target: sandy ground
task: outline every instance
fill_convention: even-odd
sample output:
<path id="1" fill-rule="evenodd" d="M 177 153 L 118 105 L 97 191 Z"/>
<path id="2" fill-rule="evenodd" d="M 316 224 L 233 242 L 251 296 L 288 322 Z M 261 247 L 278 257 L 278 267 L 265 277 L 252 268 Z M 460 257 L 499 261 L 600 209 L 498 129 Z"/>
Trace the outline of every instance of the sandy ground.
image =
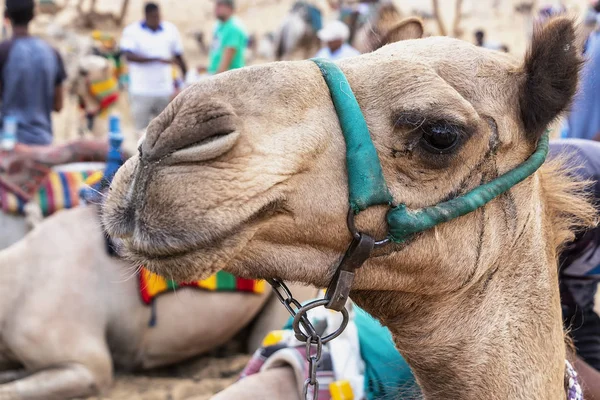
<path id="1" fill-rule="evenodd" d="M 227 357 L 208 356 L 172 367 L 144 374 L 118 374 L 114 388 L 108 395 L 93 399 L 136 400 L 205 400 L 234 381 L 248 359 L 248 355 L 234 354 Z M 476 29 L 485 28 L 488 34 L 488 40 L 505 43 L 512 53 L 519 55 L 525 51 L 527 43 L 527 18 L 513 12 L 517 0 L 464 0 L 462 26 L 464 40 L 471 40 Z M 190 33 L 202 30 L 208 39 L 213 25 L 212 0 L 155 0 L 162 6 L 164 18 L 176 24 L 183 36 L 186 57 L 190 65 L 205 63 L 205 55 L 201 53 Z M 294 0 L 238 0 L 238 16 L 243 20 L 250 32 L 259 36 L 275 30 Z M 64 110 L 54 118 L 57 141 L 63 141 L 77 136 L 78 115 L 73 99 L 69 98 Z M 123 129 L 127 139 L 126 147 L 133 149 L 136 141 L 127 105 L 126 96 L 122 96 L 119 110 L 123 118 Z M 432 12 L 431 3 L 425 0 L 394 0 L 406 15 L 410 15 L 416 10 L 426 13 Z M 440 0 L 445 27 L 450 29 L 454 18 L 455 0 Z M 126 23 L 141 19 L 143 0 L 131 0 Z M 120 7 L 120 0 L 98 0 L 98 11 L 117 11 Z M 587 4 L 587 0 L 564 1 L 574 14 L 580 14 Z M 51 18 L 42 15 L 36 22 L 35 30 L 43 35 Z M 67 9 L 59 14 L 54 21 L 65 25 L 72 19 L 72 11 Z M 437 25 L 433 20 L 426 20 L 426 34 L 438 34 Z M 325 0 L 312 0 L 326 10 Z M 110 27 L 102 27 L 118 35 L 120 31 Z M 75 4 L 75 0 L 58 0 L 59 5 L 68 2 Z M 492 3 L 499 3 L 495 10 Z M 332 15 L 326 11 L 326 19 Z M 83 3 L 86 8 L 89 0 Z M 90 32 L 79 31 L 84 35 Z M 4 7 L 2 0 L 0 6 Z"/>
<path id="2" fill-rule="evenodd" d="M 151 372 L 146 375 L 139 375 L 121 374 L 117 376 L 115 385 L 108 396 L 89 398 L 93 399 L 132 400 L 207 400 L 215 393 L 222 390 L 237 380 L 237 377 L 244 367 L 249 359 L 248 355 L 235 355 L 224 358 L 208 357 L 201 358 L 169 368 Z"/>

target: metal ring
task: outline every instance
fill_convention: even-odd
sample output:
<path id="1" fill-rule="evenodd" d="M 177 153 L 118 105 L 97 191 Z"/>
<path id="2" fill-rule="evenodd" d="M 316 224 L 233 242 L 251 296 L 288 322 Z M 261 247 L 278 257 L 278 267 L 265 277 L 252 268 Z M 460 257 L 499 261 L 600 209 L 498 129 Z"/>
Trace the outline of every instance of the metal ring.
<path id="1" fill-rule="evenodd" d="M 354 220 L 355 215 L 351 207 L 349 210 L 347 216 L 347 226 L 350 232 L 354 239 L 359 240 L 361 233 L 357 229 Z M 390 238 L 388 236 L 383 239 L 375 241 L 374 246 L 376 248 L 381 247 L 390 243 Z"/>
<path id="2" fill-rule="evenodd" d="M 354 221 L 354 211 L 350 208 L 349 208 L 347 216 L 347 226 L 350 232 L 355 239 L 359 239 L 360 235 L 360 233 L 356 228 Z"/>
<path id="3" fill-rule="evenodd" d="M 312 337 L 307 336 L 300 328 L 301 320 L 306 317 L 309 310 L 320 306 L 324 306 L 330 302 L 326 299 L 319 299 L 311 302 L 303 306 L 294 317 L 293 322 L 293 328 L 297 339 L 304 342 L 313 340 Z M 346 327 L 349 321 L 349 317 L 347 309 L 345 307 L 340 310 L 342 314 L 342 322 L 340 326 L 337 330 L 326 336 L 321 339 L 323 345 L 339 336 Z"/>

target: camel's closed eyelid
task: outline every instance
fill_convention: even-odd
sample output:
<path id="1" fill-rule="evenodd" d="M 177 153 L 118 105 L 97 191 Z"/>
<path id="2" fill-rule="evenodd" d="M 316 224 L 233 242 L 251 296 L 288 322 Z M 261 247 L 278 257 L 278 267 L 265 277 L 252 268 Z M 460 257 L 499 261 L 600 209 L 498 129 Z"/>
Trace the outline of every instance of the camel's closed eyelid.
<path id="1" fill-rule="evenodd" d="M 216 158 L 226 153 L 233 148 L 240 136 L 240 131 L 234 131 L 229 133 L 216 135 L 195 143 L 189 145 L 175 151 L 165 157 L 160 161 L 165 165 L 169 165 L 189 163 L 198 163 L 208 161 Z"/>

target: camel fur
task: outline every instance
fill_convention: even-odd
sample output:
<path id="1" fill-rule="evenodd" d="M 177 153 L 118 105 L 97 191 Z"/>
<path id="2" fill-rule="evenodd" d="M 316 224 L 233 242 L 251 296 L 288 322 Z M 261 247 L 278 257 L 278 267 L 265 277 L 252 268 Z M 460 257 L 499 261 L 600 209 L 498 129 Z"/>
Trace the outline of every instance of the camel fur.
<path id="1" fill-rule="evenodd" d="M 203 278 L 221 269 L 247 277 L 278 278 L 326 287 L 351 239 L 346 223 L 348 197 L 345 145 L 330 94 L 317 66 L 311 60 L 269 64 L 223 73 L 188 88 L 149 126 L 138 155 L 129 160 L 116 175 L 103 210 L 107 233 L 124 242 L 124 255 L 154 271 L 181 279 Z M 566 351 L 558 286 L 557 253 L 575 229 L 595 224 L 596 211 L 577 187 L 553 164 L 546 164 L 540 170 L 479 210 L 414 236 L 409 242 L 379 248 L 357 273 L 350 297 L 389 328 L 399 351 L 411 366 L 425 399 L 563 400 Z M 368 54 L 338 62 L 358 100 L 382 164 L 384 176 L 395 201 L 413 209 L 436 204 L 462 194 L 516 167 L 531 155 L 548 124 L 569 106 L 576 88 L 580 61 L 573 21 L 558 17 L 537 30 L 525 59 L 473 46 L 469 43 L 445 37 L 401 41 Z M 356 218 L 359 229 L 378 238 L 386 236 L 385 206 L 365 210 Z"/>
<path id="2" fill-rule="evenodd" d="M 150 327 L 151 308 L 141 303 L 134 265 L 106 255 L 103 233 L 98 220 L 96 206 L 89 206 L 59 212 L 47 218 L 22 240 L 0 252 L 0 272 L 3 278 L 0 283 L 0 399 L 45 400 L 78 398 L 109 393 L 114 368 L 136 371 L 176 363 L 223 345 L 251 321 L 255 320 L 247 338 L 249 350 L 255 349 L 268 331 L 280 328 L 289 315 L 282 309 L 274 307 L 276 301 L 268 292 L 261 295 L 242 293 L 212 292 L 186 288 L 162 296 L 156 300 L 157 326 Z M 23 218 L 0 214 L 3 228 L 11 221 L 27 230 Z M 304 301 L 315 294 L 312 289 L 295 287 Z"/>

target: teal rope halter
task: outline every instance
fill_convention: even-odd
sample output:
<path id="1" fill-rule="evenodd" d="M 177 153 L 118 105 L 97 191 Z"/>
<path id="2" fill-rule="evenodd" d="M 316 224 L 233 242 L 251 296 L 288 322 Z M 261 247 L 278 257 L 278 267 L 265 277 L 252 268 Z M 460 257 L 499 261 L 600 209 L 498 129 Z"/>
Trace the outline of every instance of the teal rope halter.
<path id="1" fill-rule="evenodd" d="M 356 270 L 364 264 L 375 247 L 384 245 L 390 242 L 402 243 L 418 233 L 472 212 L 481 207 L 533 174 L 544 162 L 549 149 L 548 133 L 542 136 L 535 151 L 526 161 L 499 177 L 470 191 L 466 194 L 436 205 L 411 211 L 403 204 L 394 206 L 393 198 L 386 184 L 378 155 L 371 138 L 366 121 L 344 74 L 334 63 L 323 59 L 313 59 L 319 68 L 330 92 L 346 144 L 346 159 L 348 179 L 350 210 L 348 216 L 348 226 L 353 238 L 345 254 L 339 263 L 326 291 L 324 299 L 314 300 L 302 306 L 292 296 L 285 283 L 278 279 L 268 279 L 280 301 L 294 318 L 292 325 L 297 339 L 306 343 L 309 369 L 315 371 L 320 357 L 322 345 L 338 336 L 346 327 L 349 317 L 345 305 L 351 290 Z M 378 242 L 369 235 L 357 231 L 354 225 L 354 215 L 374 205 L 387 205 L 391 207 L 387 214 L 388 233 L 386 239 Z M 307 317 L 308 311 L 321 306 L 341 313 L 342 322 L 338 329 L 324 337 L 319 334 Z M 312 398 L 318 398 L 319 383 L 315 372 L 304 383 L 304 398 L 308 399 L 309 387 L 313 389 Z M 313 345 L 317 346 L 317 356 L 311 356 L 310 350 Z M 574 384 L 569 388 L 576 396 L 578 387 Z M 569 396 L 569 400 L 578 400 L 581 398 Z M 570 375 L 570 383 L 577 377 Z"/>
<path id="2" fill-rule="evenodd" d="M 320 69 L 323 77 L 329 88 L 346 144 L 346 159 L 348 178 L 350 208 L 356 214 L 373 205 L 393 205 L 393 199 L 385 182 L 380 162 L 363 115 L 345 76 L 336 64 L 324 59 L 312 59 Z M 547 133 L 542 136 L 534 153 L 523 163 L 497 178 L 472 190 L 464 195 L 433 206 L 410 211 L 403 203 L 391 208 L 387 215 L 387 221 L 389 230 L 388 237 L 391 241 L 398 243 L 404 242 L 416 233 L 421 232 L 474 211 L 505 192 L 531 175 L 544 163 L 549 149 L 549 139 Z"/>

